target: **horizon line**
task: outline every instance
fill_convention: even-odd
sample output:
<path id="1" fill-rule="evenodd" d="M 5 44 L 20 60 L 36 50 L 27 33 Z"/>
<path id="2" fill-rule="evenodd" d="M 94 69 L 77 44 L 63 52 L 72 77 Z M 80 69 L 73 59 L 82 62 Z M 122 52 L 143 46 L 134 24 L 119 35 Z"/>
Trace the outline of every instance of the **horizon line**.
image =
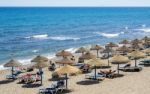
<path id="1" fill-rule="evenodd" d="M 111 8 L 115 7 L 114 8 L 120 7 L 125 8 L 139 8 L 137 7 L 141 8 L 139 7 L 143 8 L 141 7 L 145 8 L 149 8 L 150 6 L 0 6 L 1 7 L 36 7 L 34 8 L 38 7 L 42 7 L 40 8 L 44 7 L 42 8 L 47 7 L 53 7 L 51 8 L 55 7 L 53 8 L 57 7 L 55 8 L 59 7 L 57 8 L 61 7 L 59 8 L 63 7 L 67 7 L 65 8 L 70 7 L 74 7 L 72 8 L 76 7 L 74 8 L 78 7 L 76 8 L 80 7 L 78 8 L 82 7 L 80 8 L 84 7 L 82 8 L 86 7 L 84 8 L 88 7 L 92 7 L 90 8 L 94 7 L 92 8 L 96 7 L 94 8 L 99 7 L 111 7 L 109 8 L 113 7 Z"/>

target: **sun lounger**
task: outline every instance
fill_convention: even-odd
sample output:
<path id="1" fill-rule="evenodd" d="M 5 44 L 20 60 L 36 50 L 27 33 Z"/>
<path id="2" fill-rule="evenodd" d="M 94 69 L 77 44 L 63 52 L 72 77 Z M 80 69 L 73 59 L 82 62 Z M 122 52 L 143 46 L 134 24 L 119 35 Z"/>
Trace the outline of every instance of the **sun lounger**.
<path id="1" fill-rule="evenodd" d="M 93 74 L 89 74 L 85 75 L 85 77 L 86 79 L 97 80 L 104 80 L 104 76 L 99 74 L 96 75 L 96 79 L 95 79 L 95 75 Z"/>
<path id="2" fill-rule="evenodd" d="M 6 75 L 6 79 L 17 79 L 17 76 L 15 75 Z"/>
<path id="3" fill-rule="evenodd" d="M 142 70 L 142 67 L 127 67 L 123 69 L 118 69 L 125 72 L 138 72 Z"/>
<path id="4" fill-rule="evenodd" d="M 138 65 L 150 66 L 150 60 L 143 60 L 145 61 L 140 61 L 142 62 Z"/>
<path id="5" fill-rule="evenodd" d="M 45 88 L 39 89 L 39 93 L 42 94 L 48 93 L 49 94 L 56 94 L 59 90 L 63 91 L 62 90 L 65 86 L 65 84 L 63 80 L 61 81 L 57 81 L 57 82 L 52 84 L 49 88 Z"/>

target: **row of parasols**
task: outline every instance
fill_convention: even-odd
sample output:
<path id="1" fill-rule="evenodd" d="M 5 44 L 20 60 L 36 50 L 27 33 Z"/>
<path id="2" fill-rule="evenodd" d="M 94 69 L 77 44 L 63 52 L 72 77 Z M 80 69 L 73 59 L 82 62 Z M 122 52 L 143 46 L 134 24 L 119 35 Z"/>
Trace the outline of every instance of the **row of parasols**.
<path id="1" fill-rule="evenodd" d="M 66 74 L 66 78 L 67 76 L 67 74 L 74 73 L 80 73 L 81 71 L 77 68 L 71 65 L 76 62 L 74 62 L 66 57 L 71 56 L 73 55 L 70 52 L 63 50 L 62 51 L 57 53 L 56 56 L 60 56 L 64 57 L 60 60 L 55 63 L 63 64 L 65 65 L 61 67 L 56 69 L 55 72 L 57 72 L 59 74 Z M 107 62 L 98 58 L 92 54 L 83 47 L 81 47 L 75 52 L 78 53 L 82 53 L 81 57 L 84 59 L 85 59 L 89 60 L 84 63 L 88 64 L 92 66 L 95 66 L 95 76 L 96 74 L 96 67 L 99 66 L 106 66 L 106 64 Z M 117 49 L 119 51 L 130 52 L 128 51 L 132 52 L 128 54 L 128 56 L 135 60 L 135 67 L 137 66 L 136 61 L 141 58 L 143 58 L 147 55 L 144 52 L 140 51 L 136 47 L 136 49 L 134 48 L 135 51 L 131 50 L 131 48 L 127 47 L 126 44 L 129 44 L 129 42 L 130 41 L 124 40 L 121 43 L 125 45 L 121 47 Z M 38 55 L 38 56 L 34 58 L 31 62 L 35 62 L 33 64 L 35 68 L 39 69 L 40 73 L 42 70 L 42 68 L 48 67 L 48 63 L 47 62 L 49 61 L 48 58 L 44 57 L 45 56 Z M 110 61 L 113 64 L 117 64 L 119 70 L 119 65 L 122 64 L 128 63 L 130 61 L 128 57 L 121 55 L 117 54 L 113 56 Z M 103 49 L 103 52 L 107 53 L 112 52 L 113 48 L 112 50 L 113 47 L 118 47 L 118 45 L 111 42 L 112 43 L 107 44 L 105 49 L 102 47 L 98 45 L 93 46 L 90 50 L 96 50 L 97 52 L 97 57 L 99 57 L 98 54 L 100 49 Z M 4 65 L 4 67 L 12 67 L 12 76 L 13 74 L 14 67 L 18 67 L 23 65 L 22 64 L 16 60 L 13 59 Z M 135 43 L 135 42 L 137 43 L 133 45 L 137 45 L 141 43 L 142 42 L 137 39 L 133 40 L 135 41 L 130 42 L 131 43 Z M 146 53 L 150 53 L 150 49 L 147 49 L 143 51 L 147 52 Z M 144 43 L 149 40 L 147 38 L 146 36 L 145 39 L 146 41 Z M 42 83 L 42 73 L 41 75 L 41 85 Z M 67 80 L 66 82 L 66 88 L 67 86 Z M 118 73 L 119 75 L 119 71 L 118 69 Z"/>

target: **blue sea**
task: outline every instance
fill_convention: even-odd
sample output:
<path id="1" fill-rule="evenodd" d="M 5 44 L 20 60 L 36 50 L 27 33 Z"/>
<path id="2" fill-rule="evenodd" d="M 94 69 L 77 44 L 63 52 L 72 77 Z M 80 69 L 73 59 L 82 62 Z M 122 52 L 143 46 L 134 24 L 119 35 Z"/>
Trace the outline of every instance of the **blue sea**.
<path id="1" fill-rule="evenodd" d="M 26 62 L 38 54 L 46 55 L 50 58 L 58 51 L 65 49 L 73 52 L 77 48 L 81 46 L 87 46 L 93 44 L 99 44 L 104 45 L 111 41 L 115 42 L 119 42 L 119 40 L 141 38 L 145 36 L 150 36 L 150 8 L 144 7 L 139 8 L 137 7 L 133 8 L 129 7 L 123 8 L 125 7 L 92 7 L 94 8 L 87 7 L 83 8 L 79 7 L 78 8 L 72 7 L 43 7 L 45 8 L 37 7 L 35 8 L 31 7 L 27 8 L 23 7 L 1 7 L 0 10 L 0 63 L 3 64 L 11 58 L 16 58 L 23 62 Z"/>

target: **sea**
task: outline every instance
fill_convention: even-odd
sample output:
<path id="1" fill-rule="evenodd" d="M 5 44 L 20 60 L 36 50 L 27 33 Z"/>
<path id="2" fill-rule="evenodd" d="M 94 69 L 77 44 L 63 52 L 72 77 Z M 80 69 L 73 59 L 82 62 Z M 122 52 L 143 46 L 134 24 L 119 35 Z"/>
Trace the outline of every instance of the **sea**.
<path id="1" fill-rule="evenodd" d="M 0 69 L 4 69 L 3 64 L 13 58 L 17 59 L 24 64 L 30 63 L 30 60 L 37 55 L 40 54 L 49 58 L 55 57 L 55 53 L 61 50 L 65 50 L 73 52 L 78 48 L 82 46 L 86 46 L 93 45 L 97 44 L 104 45 L 109 42 L 119 42 L 120 40 L 127 39 L 143 38 L 145 36 L 150 36 L 150 7 L 0 7 Z"/>

